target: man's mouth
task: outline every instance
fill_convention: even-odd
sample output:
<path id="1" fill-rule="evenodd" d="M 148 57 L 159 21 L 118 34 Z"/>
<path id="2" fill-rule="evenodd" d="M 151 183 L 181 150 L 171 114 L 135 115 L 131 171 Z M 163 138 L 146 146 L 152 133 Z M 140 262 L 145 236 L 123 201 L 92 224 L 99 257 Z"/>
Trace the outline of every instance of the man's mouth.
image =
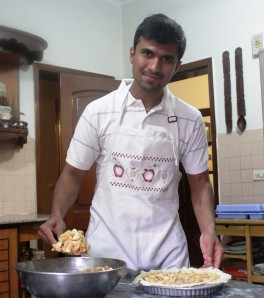
<path id="1" fill-rule="evenodd" d="M 144 75 L 150 78 L 151 79 L 155 80 L 159 80 L 162 79 L 162 75 L 160 74 L 147 72 L 143 72 L 143 76 Z"/>

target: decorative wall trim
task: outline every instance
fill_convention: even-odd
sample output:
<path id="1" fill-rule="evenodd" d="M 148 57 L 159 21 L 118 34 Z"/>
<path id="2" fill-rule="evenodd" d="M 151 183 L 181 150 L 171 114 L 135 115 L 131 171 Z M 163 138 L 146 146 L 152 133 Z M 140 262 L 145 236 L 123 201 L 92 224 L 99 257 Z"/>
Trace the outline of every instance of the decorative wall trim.
<path id="1" fill-rule="evenodd" d="M 97 2 L 98 2 L 98 3 L 119 8 L 123 8 L 130 5 L 143 1 L 144 0 L 92 0 Z"/>

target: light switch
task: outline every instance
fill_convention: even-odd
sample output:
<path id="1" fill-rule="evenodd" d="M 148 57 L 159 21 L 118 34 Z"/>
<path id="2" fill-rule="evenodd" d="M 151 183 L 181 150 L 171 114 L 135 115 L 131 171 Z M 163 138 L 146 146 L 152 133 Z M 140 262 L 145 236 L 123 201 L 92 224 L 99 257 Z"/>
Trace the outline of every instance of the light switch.
<path id="1" fill-rule="evenodd" d="M 264 46 L 263 44 L 264 42 L 264 33 L 262 32 L 263 33 L 256 34 L 252 36 L 252 53 L 254 57 L 258 57 L 259 53 L 259 51 L 263 50 Z"/>
<path id="2" fill-rule="evenodd" d="M 264 180 L 264 170 L 253 170 L 253 180 Z"/>

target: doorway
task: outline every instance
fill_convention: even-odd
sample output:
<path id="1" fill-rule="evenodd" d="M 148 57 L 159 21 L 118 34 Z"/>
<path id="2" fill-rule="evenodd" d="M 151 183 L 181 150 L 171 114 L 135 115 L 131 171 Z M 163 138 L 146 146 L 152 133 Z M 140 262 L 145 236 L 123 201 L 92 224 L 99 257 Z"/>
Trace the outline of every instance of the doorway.
<path id="1" fill-rule="evenodd" d="M 34 67 L 35 97 L 36 135 L 37 201 L 37 212 L 49 214 L 51 210 L 52 198 L 55 185 L 64 166 L 67 152 L 76 124 L 82 112 L 88 103 L 116 89 L 120 82 L 116 80 L 111 76 L 104 75 L 36 63 L 35 62 Z M 92 167 L 84 181 L 77 199 L 74 205 L 68 212 L 65 221 L 68 229 L 75 228 L 86 231 L 89 219 L 89 210 L 93 194 L 93 190 L 96 182 L 95 167 Z M 87 186 L 87 180 L 89 183 L 89 189 Z"/>
<path id="2" fill-rule="evenodd" d="M 213 80 L 212 63 L 212 59 L 209 58 L 182 65 L 179 70 L 174 76 L 169 84 L 169 88 L 173 94 L 184 100 L 199 109 L 204 119 L 207 131 L 208 147 L 208 161 L 209 175 L 214 191 L 214 203 L 215 207 L 219 203 L 218 194 L 218 175 L 217 162 L 216 139 L 215 111 L 214 104 Z M 200 234 L 200 230 L 193 211 L 191 200 L 190 189 L 187 176 L 182 166 L 180 166 L 182 174 L 182 178 L 179 185 L 180 207 L 179 212 L 183 228 L 186 234 L 188 245 L 191 266 L 198 267 L 203 266 L 203 259 L 199 244 Z"/>

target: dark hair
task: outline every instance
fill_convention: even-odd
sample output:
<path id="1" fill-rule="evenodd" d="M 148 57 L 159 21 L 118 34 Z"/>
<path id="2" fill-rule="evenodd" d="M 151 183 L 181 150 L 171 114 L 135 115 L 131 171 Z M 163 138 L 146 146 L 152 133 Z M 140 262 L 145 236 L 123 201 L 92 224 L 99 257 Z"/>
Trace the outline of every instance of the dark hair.
<path id="1" fill-rule="evenodd" d="M 170 43 L 177 45 L 178 49 L 179 60 L 181 59 L 185 51 L 186 45 L 186 38 L 183 30 L 181 26 L 173 20 L 166 16 L 162 14 L 155 14 L 148 17 L 143 20 L 143 21 L 138 27 L 135 33 L 133 46 L 135 50 L 141 36 L 147 39 L 151 39 L 161 44 L 165 44 Z"/>

